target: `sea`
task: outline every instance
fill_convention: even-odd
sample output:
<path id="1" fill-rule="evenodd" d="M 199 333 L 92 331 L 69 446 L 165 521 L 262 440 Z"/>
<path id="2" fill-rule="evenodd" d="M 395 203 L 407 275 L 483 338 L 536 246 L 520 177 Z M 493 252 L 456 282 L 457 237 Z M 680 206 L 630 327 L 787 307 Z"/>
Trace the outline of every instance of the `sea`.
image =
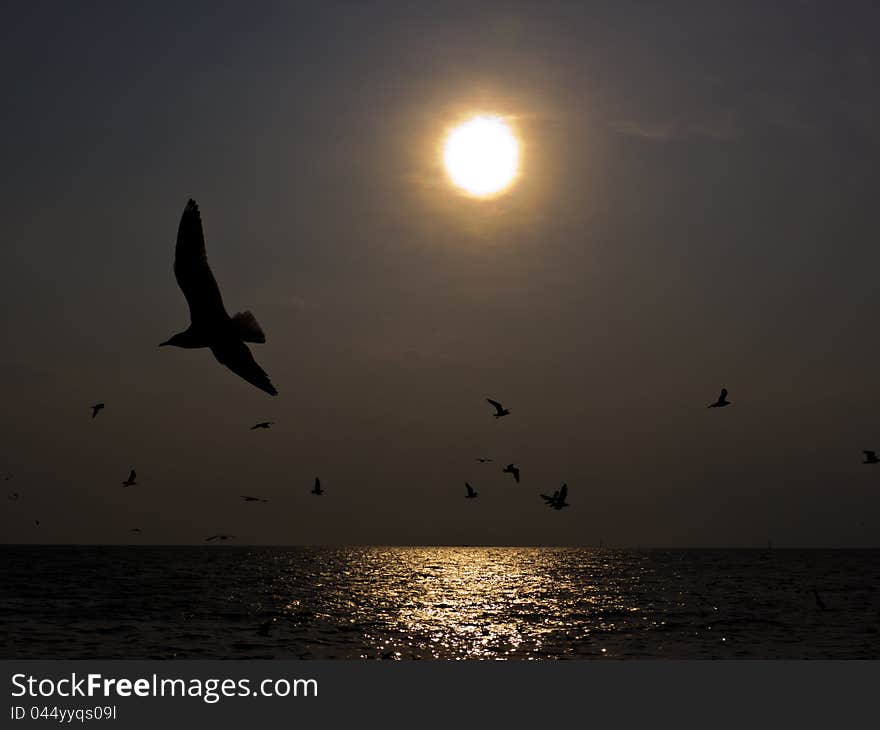
<path id="1" fill-rule="evenodd" d="M 222 546 L 0 546 L 0 659 L 357 659 L 361 660 L 732 659 L 880 659 L 880 550 L 639 550 L 526 547 L 252 547 Z"/>

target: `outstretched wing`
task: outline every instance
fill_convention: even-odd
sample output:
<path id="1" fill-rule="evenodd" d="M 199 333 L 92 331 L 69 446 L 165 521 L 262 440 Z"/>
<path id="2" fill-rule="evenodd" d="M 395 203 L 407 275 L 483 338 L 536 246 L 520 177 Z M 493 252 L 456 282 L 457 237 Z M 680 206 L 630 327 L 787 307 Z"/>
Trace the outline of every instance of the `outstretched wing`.
<path id="1" fill-rule="evenodd" d="M 863 453 L 864 453 L 866 457 L 870 458 L 875 456 L 875 451 L 871 450 L 864 450 Z"/>
<path id="2" fill-rule="evenodd" d="M 494 400 L 487 398 L 487 402 L 493 406 L 496 410 L 496 411 L 500 413 L 504 410 L 502 404 Z"/>
<path id="3" fill-rule="evenodd" d="M 520 471 L 518 468 L 514 467 L 512 471 L 514 478 L 516 483 L 519 483 L 520 479 Z"/>
<path id="4" fill-rule="evenodd" d="M 136 478 L 136 474 L 135 470 L 132 469 L 129 474 L 128 481 L 133 482 Z"/>
<path id="5" fill-rule="evenodd" d="M 180 221 L 175 251 L 174 268 L 175 277 L 189 305 L 191 320 L 194 325 L 208 324 L 227 316 L 219 288 L 208 264 L 201 219 L 198 207 L 194 200 L 189 199 Z"/>
<path id="6" fill-rule="evenodd" d="M 474 495 L 474 491 L 470 484 L 466 482 L 465 487 L 466 485 L 467 494 L 468 496 L 472 496 Z"/>
<path id="7" fill-rule="evenodd" d="M 719 399 L 719 402 L 725 400 L 728 394 L 728 392 L 726 388 L 722 388 Z"/>
<path id="8" fill-rule="evenodd" d="M 211 347 L 212 352 L 217 360 L 245 380 L 260 389 L 272 395 L 277 395 L 277 391 L 270 381 L 268 376 L 256 362 L 247 346 L 239 340 L 229 338 Z"/>
<path id="9" fill-rule="evenodd" d="M 568 490 L 567 484 L 563 484 L 559 491 L 559 501 L 564 502 L 566 498 Z"/>

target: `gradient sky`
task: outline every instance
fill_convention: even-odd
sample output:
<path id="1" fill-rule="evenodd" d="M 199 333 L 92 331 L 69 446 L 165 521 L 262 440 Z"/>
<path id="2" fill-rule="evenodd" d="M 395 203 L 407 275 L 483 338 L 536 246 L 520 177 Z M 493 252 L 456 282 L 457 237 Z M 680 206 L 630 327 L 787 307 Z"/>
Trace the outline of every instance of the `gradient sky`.
<path id="1" fill-rule="evenodd" d="M 215 532 L 235 533 L 240 544 L 558 544 L 658 546 L 880 546 L 880 468 L 861 465 L 861 449 L 880 449 L 880 290 L 878 26 L 880 11 L 870 3 L 740 3 L 570 2 L 71 3 L 9 2 L 0 11 L 0 74 L 5 105 L 0 121 L 3 331 L 1 472 L 15 474 L 2 488 L 22 497 L 0 507 L 0 539 L 7 542 L 200 542 Z M 281 393 L 273 399 L 218 365 L 209 352 L 156 347 L 188 324 L 188 310 L 171 271 L 177 225 L 188 196 L 201 205 L 210 261 L 230 312 L 252 309 L 269 340 L 251 348 Z M 509 193 L 491 201 L 470 200 L 449 187 L 437 149 L 449 124 L 474 110 L 508 116 L 523 144 L 521 179 Z M 568 482 L 570 509 L 548 510 L 536 495 Z M 484 398 L 501 399 L 513 413 L 496 423 Z M 723 385 L 730 389 L 731 408 L 706 410 Z M 499 471 L 510 460 L 523 469 L 520 486 Z M 132 466 L 139 472 L 138 487 L 119 486 Z M 265 495 L 270 504 L 243 504 L 240 494 Z M 478 488 L 480 500 L 464 501 L 464 480 Z M 308 494 L 316 474 L 327 491 L 320 499 Z M 270 431 L 249 431 L 260 419 L 279 422 Z M 93 422 L 88 407 L 99 400 L 108 408 Z"/>

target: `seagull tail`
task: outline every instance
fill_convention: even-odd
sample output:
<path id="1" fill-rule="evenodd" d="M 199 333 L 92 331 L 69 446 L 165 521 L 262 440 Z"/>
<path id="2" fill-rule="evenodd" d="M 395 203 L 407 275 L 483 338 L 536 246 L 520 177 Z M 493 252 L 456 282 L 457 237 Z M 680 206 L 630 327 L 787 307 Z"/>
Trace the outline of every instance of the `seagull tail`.
<path id="1" fill-rule="evenodd" d="M 250 311 L 243 311 L 235 314 L 232 318 L 241 341 L 261 344 L 266 342 L 266 337 L 255 317 Z"/>

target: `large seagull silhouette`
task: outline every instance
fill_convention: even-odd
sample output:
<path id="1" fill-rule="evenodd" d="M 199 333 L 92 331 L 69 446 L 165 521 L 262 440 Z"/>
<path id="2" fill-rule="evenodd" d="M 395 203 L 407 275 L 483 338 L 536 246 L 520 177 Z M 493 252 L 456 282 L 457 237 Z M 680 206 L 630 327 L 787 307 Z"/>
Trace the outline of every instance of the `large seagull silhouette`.
<path id="1" fill-rule="evenodd" d="M 256 362 L 245 342 L 265 343 L 265 336 L 251 311 L 240 312 L 231 317 L 226 312 L 219 288 L 207 261 L 201 218 L 196 201 L 189 199 L 180 222 L 175 250 L 174 271 L 178 283 L 189 305 L 191 322 L 187 330 L 176 334 L 159 346 L 170 345 L 190 349 L 208 347 L 219 362 L 256 387 L 272 395 L 277 395 L 277 391 L 270 381 L 268 376 Z"/>

